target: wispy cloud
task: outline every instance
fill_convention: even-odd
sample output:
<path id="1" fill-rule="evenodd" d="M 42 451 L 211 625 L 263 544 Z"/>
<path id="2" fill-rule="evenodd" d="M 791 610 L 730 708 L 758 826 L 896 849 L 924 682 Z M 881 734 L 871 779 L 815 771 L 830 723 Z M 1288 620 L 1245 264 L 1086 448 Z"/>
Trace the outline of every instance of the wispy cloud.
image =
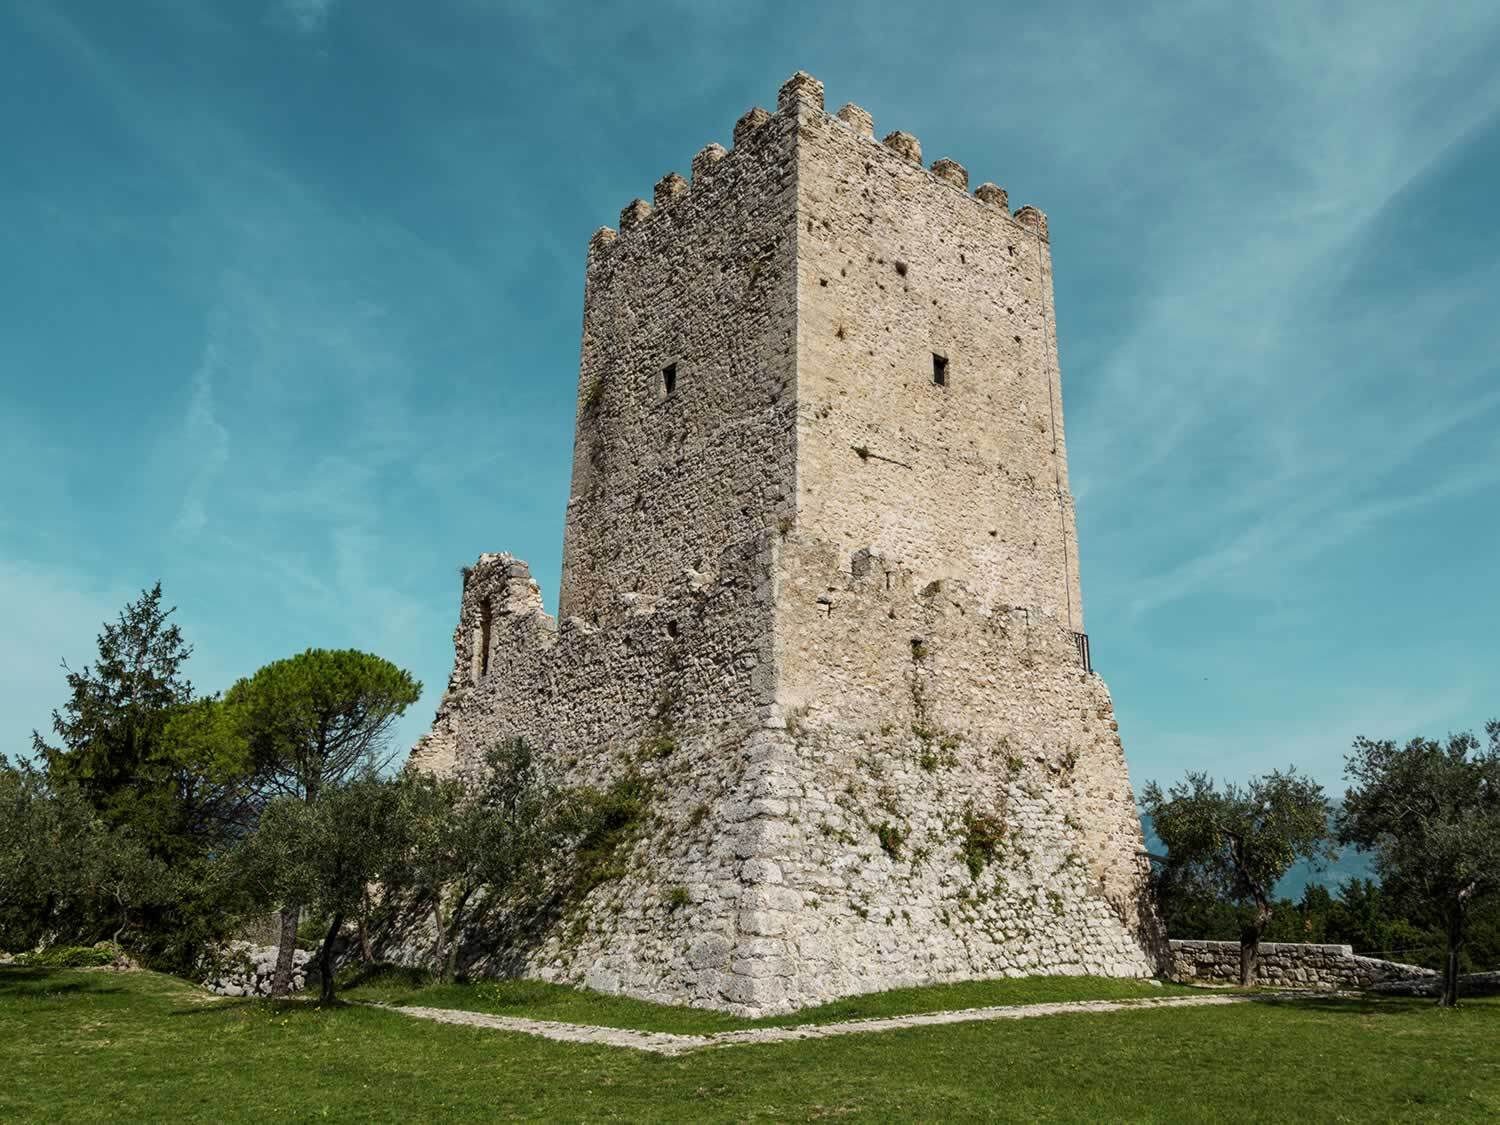
<path id="1" fill-rule="evenodd" d="M 206 349 L 203 360 L 193 378 L 192 395 L 180 428 L 175 437 L 177 447 L 175 461 L 187 469 L 186 486 L 175 523 L 175 530 L 180 536 L 191 537 L 202 531 L 208 519 L 206 508 L 209 491 L 215 479 L 224 470 L 229 458 L 229 430 L 216 419 L 213 380 L 219 362 L 212 343 Z"/>
<path id="2" fill-rule="evenodd" d="M 326 27 L 336 0 L 273 0 L 271 14 L 273 22 L 299 34 L 310 36 L 320 34 Z"/>

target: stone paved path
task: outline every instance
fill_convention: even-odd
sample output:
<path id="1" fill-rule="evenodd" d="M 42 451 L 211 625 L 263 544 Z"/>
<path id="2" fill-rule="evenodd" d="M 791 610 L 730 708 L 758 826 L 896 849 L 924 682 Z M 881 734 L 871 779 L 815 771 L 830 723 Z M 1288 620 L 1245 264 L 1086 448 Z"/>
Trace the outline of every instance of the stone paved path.
<path id="1" fill-rule="evenodd" d="M 454 1009 L 376 1004 L 369 1005 L 415 1018 L 444 1023 L 528 1034 L 563 1042 L 599 1044 L 673 1056 L 701 1049 L 829 1038 L 836 1036 L 978 1021 L 1011 1020 L 1067 1014 L 1167 1008 L 1213 1006 L 1248 1002 L 1257 997 L 1240 994 L 1167 997 L 1112 1001 L 1074 1001 L 952 1010 L 893 1017 L 865 1018 L 834 1023 L 748 1029 L 703 1035 L 664 1033 L 503 1016 Z"/>

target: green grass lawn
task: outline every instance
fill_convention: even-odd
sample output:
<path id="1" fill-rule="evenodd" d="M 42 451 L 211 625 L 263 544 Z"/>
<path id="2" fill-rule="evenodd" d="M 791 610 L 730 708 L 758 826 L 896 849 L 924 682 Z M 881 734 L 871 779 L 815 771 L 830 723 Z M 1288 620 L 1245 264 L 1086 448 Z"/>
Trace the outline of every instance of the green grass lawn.
<path id="1" fill-rule="evenodd" d="M 671 1058 L 427 1022 L 368 1007 L 216 1000 L 181 982 L 158 975 L 0 968 L 0 1120 L 94 1121 L 407 1120 L 776 1120 L 840 1117 L 869 1120 L 1348 1121 L 1493 1120 L 1500 1116 L 1500 1000 L 1480 1000 L 1446 1013 L 1423 1001 L 1310 1001 L 1092 1014 L 960 1025 L 707 1051 Z M 547 1014 L 583 1018 L 556 997 L 537 1000 Z M 1008 982 L 1038 999 L 1058 982 Z M 968 985 L 953 993 L 969 1004 Z"/>
<path id="2" fill-rule="evenodd" d="M 509 980 L 450 985 L 413 985 L 413 975 L 397 973 L 366 981 L 341 993 L 344 999 L 469 1010 L 494 1014 L 686 1034 L 703 1034 L 748 1028 L 786 1026 L 979 1007 L 1074 1000 L 1113 1000 L 1146 998 L 1202 992 L 1181 986 L 1136 980 L 1084 977 L 1045 977 L 969 982 L 895 990 L 844 999 L 786 1015 L 752 1019 L 682 1007 L 662 1005 L 535 981 Z"/>

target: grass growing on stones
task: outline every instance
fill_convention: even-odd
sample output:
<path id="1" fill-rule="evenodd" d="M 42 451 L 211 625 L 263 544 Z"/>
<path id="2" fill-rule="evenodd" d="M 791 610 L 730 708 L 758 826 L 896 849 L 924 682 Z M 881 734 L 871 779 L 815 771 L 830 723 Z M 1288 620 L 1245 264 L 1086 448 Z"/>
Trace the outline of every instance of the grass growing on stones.
<path id="1" fill-rule="evenodd" d="M 1045 977 L 967 982 L 894 990 L 853 997 L 779 1016 L 748 1019 L 721 1013 L 659 1004 L 529 980 L 482 981 L 449 985 L 416 983 L 409 971 L 384 974 L 342 992 L 347 999 L 465 1010 L 501 1015 L 685 1034 L 701 1034 L 760 1027 L 778 1027 L 969 1008 L 1077 1000 L 1113 1000 L 1146 998 L 1202 991 L 1175 985 L 1154 985 L 1146 981 L 1083 977 Z"/>
<path id="2" fill-rule="evenodd" d="M 1370 1121 L 1482 1121 L 1500 1116 L 1500 1000 L 1480 1000 L 1448 1012 L 1422 1001 L 1318 1001 L 1055 1016 L 1024 1021 L 958 1025 L 705 1051 L 671 1059 L 613 1048 L 556 1043 L 484 1029 L 440 1025 L 366 1007 L 211 999 L 179 981 L 152 975 L 4 968 L 0 976 L 0 1121 L 487 1120 L 800 1120 L 837 1116 L 855 1120 Z"/>

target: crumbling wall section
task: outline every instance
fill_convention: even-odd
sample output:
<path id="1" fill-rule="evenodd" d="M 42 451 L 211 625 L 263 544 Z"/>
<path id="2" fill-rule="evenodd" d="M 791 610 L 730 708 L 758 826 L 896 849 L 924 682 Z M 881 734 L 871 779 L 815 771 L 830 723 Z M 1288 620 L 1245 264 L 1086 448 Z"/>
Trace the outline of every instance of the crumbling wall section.
<path id="1" fill-rule="evenodd" d="M 539 590 L 525 563 L 507 554 L 486 554 L 466 571 L 449 686 L 438 707 L 432 730 L 419 741 L 410 759 L 410 767 L 463 777 L 481 766 L 484 751 L 502 739 L 523 738 L 583 782 L 608 781 L 636 756 L 640 742 L 667 721 L 689 728 L 733 727 L 748 721 L 775 695 L 770 633 L 771 589 L 764 541 L 749 540 L 726 550 L 708 571 L 684 570 L 657 595 L 616 594 L 605 625 L 596 627 L 576 616 L 559 623 L 543 611 Z"/>

